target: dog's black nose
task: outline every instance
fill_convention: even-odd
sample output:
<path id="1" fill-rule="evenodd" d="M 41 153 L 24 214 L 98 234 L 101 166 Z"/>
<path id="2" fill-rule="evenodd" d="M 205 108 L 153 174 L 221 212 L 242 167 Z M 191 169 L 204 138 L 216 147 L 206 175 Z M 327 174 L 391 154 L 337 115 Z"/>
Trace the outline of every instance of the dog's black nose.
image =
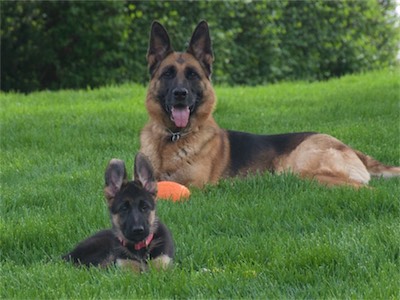
<path id="1" fill-rule="evenodd" d="M 188 90 L 185 88 L 176 88 L 173 90 L 173 94 L 175 98 L 175 100 L 181 101 L 185 100 L 187 95 L 188 95 Z"/>
<path id="2" fill-rule="evenodd" d="M 137 235 L 138 234 L 142 234 L 144 231 L 144 227 L 140 225 L 136 226 L 135 225 L 132 229 L 133 234 Z"/>

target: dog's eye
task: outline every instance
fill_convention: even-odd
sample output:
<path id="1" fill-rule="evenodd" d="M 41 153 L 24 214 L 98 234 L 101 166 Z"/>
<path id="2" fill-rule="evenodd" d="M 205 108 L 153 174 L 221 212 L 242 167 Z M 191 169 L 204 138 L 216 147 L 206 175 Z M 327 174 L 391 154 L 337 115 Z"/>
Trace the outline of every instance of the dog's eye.
<path id="1" fill-rule="evenodd" d="M 188 69 L 186 70 L 186 74 L 185 74 L 187 79 L 191 80 L 198 79 L 199 77 L 198 73 L 196 72 L 192 69 Z"/>
<path id="2" fill-rule="evenodd" d="M 174 77 L 176 72 L 174 68 L 169 68 L 162 73 L 162 77 L 169 79 L 173 78 Z"/>
<path id="3" fill-rule="evenodd" d="M 149 210 L 150 208 L 146 203 L 142 203 L 140 206 L 140 210 L 143 212 L 145 212 Z"/>
<path id="4" fill-rule="evenodd" d="M 125 202 L 120 208 L 121 211 L 125 211 L 129 210 L 130 206 L 128 202 Z"/>

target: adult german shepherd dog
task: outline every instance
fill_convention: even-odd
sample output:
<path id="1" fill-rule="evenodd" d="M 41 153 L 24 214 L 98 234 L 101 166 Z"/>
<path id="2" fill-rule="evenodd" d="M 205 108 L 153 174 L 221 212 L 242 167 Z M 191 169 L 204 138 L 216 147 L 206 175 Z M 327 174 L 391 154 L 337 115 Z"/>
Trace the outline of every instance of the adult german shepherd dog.
<path id="1" fill-rule="evenodd" d="M 158 220 L 155 214 L 157 186 L 152 167 L 144 155 L 140 153 L 135 157 L 134 181 L 128 181 L 124 162 L 115 158 L 110 161 L 105 173 L 105 196 L 107 200 L 112 222 L 112 229 L 101 231 L 78 244 L 71 252 L 62 257 L 66 260 L 71 261 L 78 265 L 105 267 L 112 264 L 130 268 L 138 272 L 146 270 L 148 261 L 157 268 L 166 268 L 171 264 L 174 256 L 174 247 L 172 236 L 167 227 Z"/>
<path id="2" fill-rule="evenodd" d="M 387 166 L 360 152 L 351 148 L 330 135 L 311 132 L 292 133 L 273 135 L 260 135 L 221 129 L 214 120 L 212 114 L 216 102 L 216 98 L 211 82 L 213 56 L 208 26 L 206 22 L 202 20 L 195 29 L 186 52 L 173 52 L 167 31 L 159 22 L 152 23 L 147 59 L 151 78 L 146 99 L 146 106 L 149 116 L 149 121 L 141 131 L 141 151 L 147 155 L 153 164 L 157 180 L 168 180 L 199 187 L 209 183 L 214 183 L 223 178 L 258 172 L 269 171 L 274 173 L 291 172 L 305 178 L 311 178 L 327 185 L 347 185 L 358 187 L 366 185 L 372 176 L 392 177 L 400 175 L 400 167 Z"/>

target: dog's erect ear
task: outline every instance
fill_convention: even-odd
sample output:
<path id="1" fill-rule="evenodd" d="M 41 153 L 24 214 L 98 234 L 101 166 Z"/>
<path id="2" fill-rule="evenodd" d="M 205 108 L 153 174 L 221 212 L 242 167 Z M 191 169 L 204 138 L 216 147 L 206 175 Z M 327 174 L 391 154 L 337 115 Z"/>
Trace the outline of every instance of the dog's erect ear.
<path id="1" fill-rule="evenodd" d="M 121 160 L 117 159 L 112 159 L 109 163 L 105 172 L 105 188 L 104 190 L 105 196 L 109 202 L 114 198 L 117 193 L 121 188 L 122 184 L 127 182 L 127 175 L 125 167 L 125 163 Z"/>
<path id="2" fill-rule="evenodd" d="M 144 188 L 146 190 L 154 196 L 156 196 L 157 192 L 157 182 L 154 175 L 154 171 L 152 166 L 150 162 L 146 156 L 142 153 L 139 152 L 136 156 L 135 158 L 134 175 L 134 179 L 140 182 Z"/>
<path id="3" fill-rule="evenodd" d="M 148 65 L 151 76 L 159 65 L 162 60 L 173 51 L 171 46 L 170 39 L 166 30 L 159 22 L 155 21 L 152 24 L 148 49 L 147 56 Z"/>
<path id="4" fill-rule="evenodd" d="M 212 68 L 212 64 L 214 59 L 212 49 L 211 39 L 210 37 L 208 25 L 206 21 L 201 21 L 197 26 L 192 35 L 187 52 L 191 54 L 197 58 L 201 62 L 208 73 L 209 77 L 211 74 Z"/>

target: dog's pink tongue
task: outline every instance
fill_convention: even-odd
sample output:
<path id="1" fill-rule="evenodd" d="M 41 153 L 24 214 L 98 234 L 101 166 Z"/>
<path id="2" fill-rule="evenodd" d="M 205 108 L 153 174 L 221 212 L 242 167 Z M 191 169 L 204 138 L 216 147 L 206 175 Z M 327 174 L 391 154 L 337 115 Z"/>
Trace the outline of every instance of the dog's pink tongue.
<path id="1" fill-rule="evenodd" d="M 172 115 L 172 119 L 177 127 L 182 128 L 186 127 L 189 121 L 190 113 L 189 107 L 182 107 L 176 108 L 178 107 L 173 107 L 171 111 Z"/>

